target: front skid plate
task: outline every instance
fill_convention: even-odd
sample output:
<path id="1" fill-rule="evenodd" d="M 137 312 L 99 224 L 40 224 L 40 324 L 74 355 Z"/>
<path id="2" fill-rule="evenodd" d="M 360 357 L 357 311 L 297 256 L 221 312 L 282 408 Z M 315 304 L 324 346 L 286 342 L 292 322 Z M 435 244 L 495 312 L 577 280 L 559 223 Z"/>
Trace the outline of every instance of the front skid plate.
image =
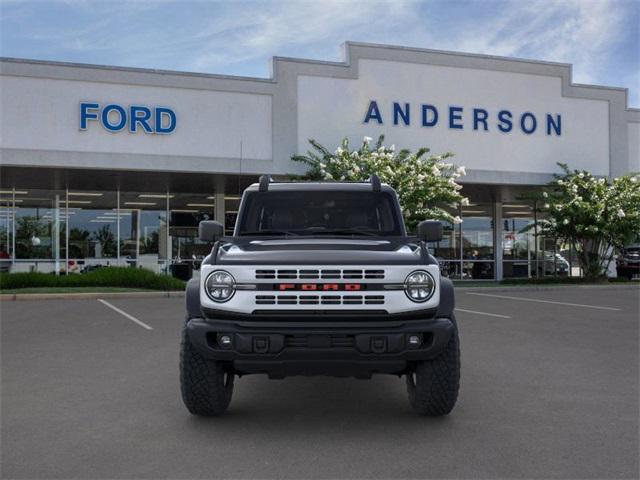
<path id="1" fill-rule="evenodd" d="M 403 373 L 409 363 L 434 358 L 444 350 L 455 327 L 449 318 L 442 318 L 408 322 L 396 327 L 320 327 L 316 324 L 312 327 L 268 324 L 258 327 L 246 327 L 234 322 L 210 320 L 195 318 L 188 321 L 189 338 L 202 355 L 213 360 L 230 362 L 237 371 L 243 373 L 266 373 L 274 377 L 293 375 L 325 375 L 367 377 L 374 373 Z M 416 336 L 421 340 L 419 345 L 409 344 L 409 336 Z M 226 344 L 220 339 L 224 336 L 231 340 L 231 344 Z"/>

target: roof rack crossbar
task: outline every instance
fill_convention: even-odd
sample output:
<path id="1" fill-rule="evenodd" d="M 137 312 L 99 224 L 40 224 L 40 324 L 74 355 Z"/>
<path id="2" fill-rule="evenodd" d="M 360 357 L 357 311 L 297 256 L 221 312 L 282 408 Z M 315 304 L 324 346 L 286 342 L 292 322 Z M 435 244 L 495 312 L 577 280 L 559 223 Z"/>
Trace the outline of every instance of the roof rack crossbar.
<path id="1" fill-rule="evenodd" d="M 263 175 L 259 177 L 259 192 L 264 192 L 268 191 L 269 185 L 269 184 L 272 180 L 270 175 Z"/>
<path id="2" fill-rule="evenodd" d="M 372 188 L 374 192 L 380 192 L 381 190 L 381 183 L 380 179 L 377 175 L 373 174 L 372 173 L 369 180 L 372 185 Z"/>

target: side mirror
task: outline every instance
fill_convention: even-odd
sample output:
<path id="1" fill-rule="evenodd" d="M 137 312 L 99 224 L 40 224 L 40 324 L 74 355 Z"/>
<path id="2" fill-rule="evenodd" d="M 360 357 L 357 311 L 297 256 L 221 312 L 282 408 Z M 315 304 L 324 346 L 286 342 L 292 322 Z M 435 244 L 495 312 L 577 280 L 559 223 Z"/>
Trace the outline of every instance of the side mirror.
<path id="1" fill-rule="evenodd" d="M 436 242 L 442 240 L 443 236 L 443 224 L 439 221 L 430 220 L 426 220 L 419 223 L 417 229 L 417 236 L 422 240 L 426 242 Z"/>
<path id="2" fill-rule="evenodd" d="M 224 235 L 224 226 L 220 222 L 208 220 L 199 222 L 199 237 L 201 241 L 208 242 L 214 242 Z"/>

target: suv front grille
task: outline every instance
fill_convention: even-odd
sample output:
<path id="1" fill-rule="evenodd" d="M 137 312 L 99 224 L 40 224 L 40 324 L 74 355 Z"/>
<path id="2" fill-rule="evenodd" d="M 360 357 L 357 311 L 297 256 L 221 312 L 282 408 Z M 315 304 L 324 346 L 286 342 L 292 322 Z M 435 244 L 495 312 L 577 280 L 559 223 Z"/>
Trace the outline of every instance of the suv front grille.
<path id="1" fill-rule="evenodd" d="M 373 269 L 278 269 L 262 269 L 256 271 L 255 279 L 257 279 L 316 279 L 385 279 L 385 270 Z"/>
<path id="2" fill-rule="evenodd" d="M 295 295 L 288 294 L 286 295 L 257 295 L 255 301 L 256 305 L 381 305 L 385 304 L 383 295 L 353 295 L 349 294 L 341 295 L 305 295 L 307 294 Z"/>

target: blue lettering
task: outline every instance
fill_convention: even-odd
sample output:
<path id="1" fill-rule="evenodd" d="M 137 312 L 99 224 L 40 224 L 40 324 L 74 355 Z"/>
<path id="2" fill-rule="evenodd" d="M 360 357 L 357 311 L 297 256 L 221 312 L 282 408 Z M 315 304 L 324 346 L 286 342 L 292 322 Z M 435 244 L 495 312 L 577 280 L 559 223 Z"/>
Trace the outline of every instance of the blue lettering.
<path id="1" fill-rule="evenodd" d="M 395 102 L 393 104 L 393 116 L 394 120 L 393 121 L 394 125 L 398 125 L 399 121 L 399 117 L 401 117 L 405 125 L 410 125 L 410 107 L 409 103 L 405 103 L 404 111 L 399 104 Z"/>
<path id="2" fill-rule="evenodd" d="M 502 132 L 507 133 L 511 131 L 513 127 L 512 120 L 512 113 L 507 110 L 501 110 L 498 114 L 498 122 L 499 120 L 498 129 Z"/>
<path id="3" fill-rule="evenodd" d="M 438 112 L 437 108 L 433 105 L 423 104 L 422 107 L 422 126 L 427 127 L 432 127 L 436 125 L 438 121 Z M 429 112 L 431 112 L 431 118 L 429 121 Z"/>
<path id="4" fill-rule="evenodd" d="M 485 109 L 475 108 L 473 110 L 473 129 L 478 131 L 478 124 L 482 122 L 484 131 L 488 131 L 487 117 L 488 119 L 488 113 Z"/>
<path id="5" fill-rule="evenodd" d="M 449 108 L 449 129 L 463 129 L 463 125 L 460 123 L 455 123 L 455 121 L 462 120 L 463 107 L 451 106 Z"/>
<path id="6" fill-rule="evenodd" d="M 114 132 L 122 130 L 125 126 L 127 122 L 127 116 L 125 111 L 120 105 L 110 104 L 105 107 L 102 112 L 101 118 L 102 124 L 107 130 Z M 109 120 L 109 115 L 111 111 L 117 112 L 119 117 L 119 122 L 115 124 L 111 124 Z"/>
<path id="7" fill-rule="evenodd" d="M 376 119 L 379 124 L 383 124 L 383 120 L 378 107 L 377 102 L 372 100 L 369 105 L 367 112 L 365 116 L 364 123 L 368 123 L 372 119 Z"/>
<path id="8" fill-rule="evenodd" d="M 552 127 L 555 132 L 556 136 L 561 136 L 561 116 L 560 114 L 556 114 L 556 118 L 555 123 L 551 114 L 547 114 L 546 119 L 547 117 L 547 135 L 551 135 L 551 131 Z"/>
<path id="9" fill-rule="evenodd" d="M 140 124 L 146 133 L 153 133 L 153 130 L 149 124 L 152 115 L 150 109 L 146 107 L 142 106 L 136 106 L 132 105 L 130 108 L 130 122 L 129 131 L 132 133 L 136 133 L 138 124 Z"/>
<path id="10" fill-rule="evenodd" d="M 97 113 L 90 112 L 90 110 L 99 110 L 99 104 L 95 103 L 80 103 L 80 130 L 87 130 L 87 120 L 96 120 L 98 117 Z"/>
<path id="11" fill-rule="evenodd" d="M 164 107 L 156 107 L 155 112 L 155 129 L 156 133 L 161 134 L 167 134 L 171 133 L 175 130 L 176 126 L 176 117 L 175 113 L 171 109 Z M 168 122 L 165 126 L 164 124 L 163 118 L 168 117 Z"/>
<path id="12" fill-rule="evenodd" d="M 536 118 L 533 113 L 526 112 L 521 115 L 520 121 L 520 125 L 523 132 L 527 134 L 531 134 L 536 131 L 537 126 L 537 122 Z M 527 121 L 526 123 L 527 118 L 531 118 L 530 126 L 528 129 L 527 125 Z"/>

